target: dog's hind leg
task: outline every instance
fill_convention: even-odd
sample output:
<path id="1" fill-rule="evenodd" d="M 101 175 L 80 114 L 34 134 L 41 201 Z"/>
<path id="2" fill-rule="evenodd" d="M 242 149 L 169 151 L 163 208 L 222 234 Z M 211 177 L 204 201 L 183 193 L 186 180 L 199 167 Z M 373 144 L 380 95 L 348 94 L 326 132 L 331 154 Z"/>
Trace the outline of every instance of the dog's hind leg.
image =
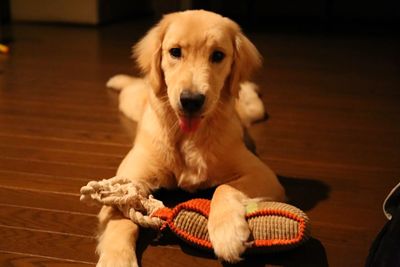
<path id="1" fill-rule="evenodd" d="M 121 91 L 119 98 L 119 110 L 126 116 L 131 119 L 135 121 L 139 121 L 142 115 L 144 108 L 147 102 L 148 93 L 150 89 L 144 79 L 140 78 L 136 78 L 131 76 L 125 75 L 117 75 L 109 79 L 106 86 Z"/>
<path id="2" fill-rule="evenodd" d="M 249 127 L 252 123 L 263 120 L 266 116 L 264 105 L 259 95 L 259 91 L 258 86 L 254 83 L 246 81 L 246 82 L 240 84 L 239 96 L 236 102 L 236 106 L 235 107 L 238 114 L 244 126 Z"/>

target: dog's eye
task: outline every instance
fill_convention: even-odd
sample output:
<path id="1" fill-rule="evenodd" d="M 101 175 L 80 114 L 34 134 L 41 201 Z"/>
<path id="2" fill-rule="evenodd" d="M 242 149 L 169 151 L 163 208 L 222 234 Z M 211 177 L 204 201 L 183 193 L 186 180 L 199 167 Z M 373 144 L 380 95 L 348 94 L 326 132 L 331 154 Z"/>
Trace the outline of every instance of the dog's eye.
<path id="1" fill-rule="evenodd" d="M 225 55 L 223 52 L 219 51 L 214 51 L 211 56 L 211 61 L 214 63 L 218 63 L 222 61 L 224 59 Z"/>
<path id="2" fill-rule="evenodd" d="M 181 53 L 181 48 L 171 48 L 169 51 L 170 55 L 175 58 L 180 58 L 182 56 Z"/>

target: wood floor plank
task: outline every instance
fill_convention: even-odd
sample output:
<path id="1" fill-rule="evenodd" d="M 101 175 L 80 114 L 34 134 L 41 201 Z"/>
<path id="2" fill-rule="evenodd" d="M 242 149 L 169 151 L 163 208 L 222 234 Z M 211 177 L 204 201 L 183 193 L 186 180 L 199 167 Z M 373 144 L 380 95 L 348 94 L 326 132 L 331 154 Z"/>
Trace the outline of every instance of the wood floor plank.
<path id="1" fill-rule="evenodd" d="M 355 247 L 348 246 L 345 242 L 338 242 L 340 243 L 326 241 L 324 244 L 326 249 L 329 253 L 327 257 L 328 257 L 329 266 L 364 266 L 366 261 L 367 254 L 367 250 L 365 248 Z M 357 257 L 354 256 L 357 255 Z M 317 266 L 319 265 L 314 265 Z"/>
<path id="2" fill-rule="evenodd" d="M 359 177 L 372 178 L 369 180 L 366 179 L 365 183 L 370 183 L 375 184 L 376 182 L 374 178 L 378 177 L 386 182 L 382 186 L 388 189 L 388 183 L 393 186 L 397 182 L 394 178 L 399 172 L 396 166 L 392 166 L 389 168 L 372 167 L 360 165 L 359 166 L 310 161 L 306 160 L 293 160 L 285 158 L 269 156 L 267 157 L 262 157 L 263 161 L 272 166 L 276 169 L 277 173 L 282 175 L 291 177 L 314 178 L 318 179 L 326 177 L 333 178 L 337 177 L 340 181 L 340 178 L 349 179 L 352 177 Z M 295 172 L 296 168 L 299 172 Z"/>
<path id="3" fill-rule="evenodd" d="M 142 266 L 153 266 L 166 267 L 173 266 L 180 267 L 189 266 L 186 264 L 190 263 L 190 266 L 196 267 L 205 266 L 216 267 L 216 266 L 220 267 L 221 263 L 217 260 L 204 257 L 187 254 L 181 250 L 177 247 L 176 249 L 162 249 L 155 247 L 150 246 L 146 249 L 141 258 Z"/>
<path id="4" fill-rule="evenodd" d="M 58 176 L 73 177 L 111 177 L 115 175 L 116 169 L 112 167 L 99 166 L 95 165 L 88 166 L 77 164 L 57 162 L 49 162 L 32 159 L 20 160 L 22 159 L 9 158 L 0 156 L 0 169 L 8 171 L 13 171 L 32 172 L 38 174 L 52 175 L 56 177 Z"/>
<path id="5" fill-rule="evenodd" d="M 74 194 L 78 194 L 81 187 L 91 180 L 93 177 L 84 177 L 78 178 L 64 177 L 48 175 L 31 173 L 27 172 L 11 171 L 0 170 L 0 187 L 6 188 L 25 189 L 35 191 L 43 191 L 65 193 Z"/>
<path id="6" fill-rule="evenodd" d="M 52 77 L 52 81 L 58 85 L 57 91 L 54 84 L 49 84 L 42 80 L 35 79 L 35 77 L 30 77 L 36 82 L 36 86 L 32 87 L 20 86 L 25 84 L 26 80 L 22 82 L 10 79 L 8 85 L 16 89 L 13 91 L 7 91 L 3 93 L 9 96 L 24 97 L 32 97 L 34 96 L 25 94 L 27 91 L 34 92 L 36 96 L 53 98 L 57 99 L 63 104 L 67 99 L 70 102 L 78 101 L 80 103 L 83 99 L 89 105 L 103 105 L 110 108 L 116 99 L 112 98 L 104 97 L 105 95 L 112 94 L 116 95 L 115 92 L 105 86 L 106 81 L 103 83 L 96 81 L 91 82 L 79 80 L 78 77 L 70 83 L 62 83 L 54 77 Z M 9 73 L 10 77 L 17 75 L 25 74 L 29 76 L 35 75 L 35 73 L 24 70 L 23 65 L 20 66 L 22 67 L 12 73 Z M 71 84 L 81 88 L 85 88 L 85 90 L 68 90 Z M 41 71 L 46 72 L 46 65 Z M 57 73 L 57 75 L 62 75 L 61 73 Z"/>
<path id="7" fill-rule="evenodd" d="M 29 207 L 49 209 L 64 211 L 79 212 L 83 213 L 94 214 L 98 213 L 99 209 L 98 207 L 94 207 L 88 206 L 84 204 L 79 201 L 79 193 L 75 194 L 70 194 L 54 192 L 50 192 L 27 190 L 16 189 L 10 188 L 0 188 L 0 204 L 5 204 L 25 207 Z"/>
<path id="8" fill-rule="evenodd" d="M 9 135 L 30 135 L 35 138 L 39 137 L 51 139 L 68 140 L 86 143 L 99 143 L 99 145 L 110 145 L 128 147 L 132 147 L 132 140 L 130 136 L 124 135 L 114 135 L 111 133 L 99 132 L 95 132 L 87 130 L 83 130 L 75 129 L 77 130 L 58 128 L 44 128 L 36 126 L 28 125 L 18 125 L 15 127 L 9 127 L 0 129 L 0 134 Z"/>
<path id="9" fill-rule="evenodd" d="M 17 134 L 18 131 L 10 131 L 10 134 L 5 134 L 0 132 L 0 143 L 11 145 L 18 147 L 37 148 L 45 148 L 56 149 L 71 152 L 83 152 L 115 155 L 117 156 L 126 154 L 132 146 L 131 143 L 127 144 L 119 144 L 107 142 L 101 142 L 86 138 L 83 140 L 78 140 L 73 136 L 54 136 L 50 135 L 46 136 L 39 132 L 36 135 L 31 133 L 22 133 Z"/>
<path id="10" fill-rule="evenodd" d="M 87 130 L 73 129 L 67 129 L 52 127 L 47 127 L 42 124 L 42 127 L 35 125 L 24 125 L 16 122 L 14 126 L 10 125 L 6 128 L 5 127 L 0 129 L 0 134 L 11 135 L 30 135 L 33 137 L 43 137 L 52 139 L 54 138 L 66 140 L 71 140 L 81 142 L 91 143 L 95 142 L 100 144 L 111 145 L 118 145 L 127 147 L 131 147 L 132 141 L 130 137 L 126 135 L 122 135 L 118 134 L 114 135 L 108 132 L 99 132 Z"/>
<path id="11" fill-rule="evenodd" d="M 117 133 L 121 132 L 121 125 L 115 123 L 93 122 L 95 121 L 87 122 L 77 121 L 72 119 L 50 118 L 44 118 L 40 116 L 25 116 L 0 114 L 0 123 L 7 126 L 12 127 L 16 127 L 20 125 L 28 125 L 35 128 L 44 127 L 48 127 L 50 126 L 55 128 L 69 130 L 80 129 L 84 129 L 88 131 L 99 131 L 105 133 L 116 133 L 117 136 L 122 135 Z"/>
<path id="12" fill-rule="evenodd" d="M 93 166 L 93 165 L 106 167 L 117 168 L 119 164 L 122 160 L 123 156 L 112 156 L 104 154 L 100 155 L 99 154 L 85 153 L 70 152 L 62 150 L 49 149 L 39 148 L 29 148 L 25 146 L 21 146 L 17 147 L 13 146 L 5 146 L 0 144 L 0 155 L 5 155 L 10 158 L 19 159 L 24 159 L 28 158 L 43 161 L 52 162 L 75 163 L 75 164 Z"/>
<path id="13" fill-rule="evenodd" d="M 40 94 L 28 94 L 24 91 L 19 91 L 17 90 L 23 86 L 17 85 L 13 85 L 15 91 L 9 92 L 0 92 L 0 96 L 9 99 L 13 101 L 32 102 L 40 102 L 44 99 L 53 103 L 59 103 L 62 105 L 66 105 L 74 107 L 83 106 L 93 108 L 92 110 L 96 111 L 100 107 L 106 109 L 114 110 L 118 110 L 116 102 L 113 98 L 115 98 L 114 93 L 106 92 L 102 93 L 103 97 L 97 100 L 93 99 L 89 96 L 85 97 L 67 96 L 50 94 L 51 90 L 49 90 Z"/>
<path id="14" fill-rule="evenodd" d="M 26 94 L 23 94 L 19 97 L 15 96 L 10 93 L 7 96 L 0 99 L 0 103 L 2 110 L 8 110 L 18 112 L 25 112 L 20 110 L 22 109 L 33 110 L 38 112 L 43 111 L 47 113 L 53 110 L 60 113 L 68 115 L 69 114 L 87 116 L 90 114 L 95 116 L 103 116 L 114 117 L 119 115 L 120 113 L 116 105 L 117 104 L 118 92 L 113 92 L 110 94 L 115 94 L 115 102 L 111 105 L 102 106 L 98 105 L 84 105 L 78 104 L 72 101 L 65 101 L 57 103 L 56 107 L 53 102 L 49 102 L 46 98 L 30 99 L 29 98 L 25 99 Z M 109 97 L 110 93 L 106 92 L 106 94 L 102 97 Z"/>
<path id="15" fill-rule="evenodd" d="M 0 204 L 1 211 L 0 216 L 0 225 L 22 228 L 24 228 L 69 234 L 89 236 L 90 237 L 96 235 L 97 216 L 85 214 L 46 209 L 38 208 L 14 206 L 12 205 L 6 205 Z"/>
<path id="16" fill-rule="evenodd" d="M 53 119 L 67 120 L 71 120 L 92 123 L 90 122 L 109 124 L 115 124 L 117 118 L 119 114 L 115 112 L 107 111 L 102 111 L 96 110 L 92 108 L 87 108 L 86 113 L 85 110 L 73 109 L 67 109 L 53 108 L 47 107 L 43 105 L 34 105 L 24 102 L 26 103 L 17 104 L 13 103 L 9 105 L 2 103 L 0 105 L 0 113 L 9 116 L 13 116 L 17 118 L 21 116 L 26 117 L 37 117 Z M 20 101 L 14 101 L 18 103 Z"/>
<path id="17" fill-rule="evenodd" d="M 11 227 L 0 226 L 0 234 L 2 242 L 0 242 L 0 250 L 13 251 L 20 253 L 32 254 L 37 255 L 42 255 L 48 257 L 53 257 L 63 259 L 68 259 L 89 262 L 94 262 L 97 258 L 94 253 L 96 243 L 94 238 L 82 236 L 35 230 L 30 230 Z M 88 251 L 94 251 L 91 253 Z"/>
<path id="18" fill-rule="evenodd" d="M 0 266 L 7 267 L 33 267 L 37 266 L 50 267 L 57 267 L 72 266 L 76 267 L 80 266 L 84 267 L 91 266 L 95 266 L 95 263 L 86 262 L 78 261 L 69 261 L 64 259 L 60 259 L 52 257 L 48 257 L 37 255 L 23 253 L 19 253 L 4 251 L 0 251 Z"/>

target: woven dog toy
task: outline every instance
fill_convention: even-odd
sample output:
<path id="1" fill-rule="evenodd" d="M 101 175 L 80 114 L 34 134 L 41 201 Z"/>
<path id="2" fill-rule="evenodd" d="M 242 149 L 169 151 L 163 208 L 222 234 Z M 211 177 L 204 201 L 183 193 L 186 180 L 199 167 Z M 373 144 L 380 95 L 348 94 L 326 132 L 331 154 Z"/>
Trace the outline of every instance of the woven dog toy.
<path id="1" fill-rule="evenodd" d="M 115 177 L 99 181 L 92 181 L 81 188 L 81 201 L 91 204 L 115 206 L 128 218 L 143 227 L 162 230 L 168 227 L 179 237 L 190 244 L 206 249 L 213 249 L 208 235 L 207 222 L 210 207 L 210 201 L 205 199 L 195 199 L 184 202 L 171 209 L 164 206 L 162 202 L 151 196 L 146 197 L 140 189 L 140 185 L 134 183 L 130 180 L 120 177 Z M 310 236 L 309 219 L 304 212 L 293 206 L 284 203 L 267 201 L 263 202 L 257 201 L 249 201 L 246 206 L 246 217 L 251 233 L 251 241 L 247 250 L 276 251 L 291 249 L 304 243 Z"/>

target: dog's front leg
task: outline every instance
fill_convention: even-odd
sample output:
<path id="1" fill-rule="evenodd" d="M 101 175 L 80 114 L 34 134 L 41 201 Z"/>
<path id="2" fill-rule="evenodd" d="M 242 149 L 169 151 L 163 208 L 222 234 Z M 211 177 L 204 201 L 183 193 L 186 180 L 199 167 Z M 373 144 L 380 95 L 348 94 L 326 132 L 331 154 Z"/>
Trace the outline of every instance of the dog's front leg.
<path id="1" fill-rule="evenodd" d="M 99 242 L 97 247 L 97 251 L 100 257 L 97 266 L 100 267 L 138 267 L 135 250 L 136 243 L 139 233 L 139 227 L 130 220 L 122 216 L 122 214 L 117 210 L 111 207 L 103 206 L 98 216 L 101 230 L 100 228 L 101 233 L 99 237 Z"/>
<path id="2" fill-rule="evenodd" d="M 111 207 L 104 206 L 99 213 L 99 228 L 100 232 L 98 240 L 97 253 L 100 255 L 97 267 L 134 267 L 138 266 L 135 252 L 137 239 L 139 234 L 139 227 L 130 220 L 124 217 L 121 212 Z M 117 172 L 117 176 L 129 178 L 135 183 L 137 183 L 138 189 L 141 193 L 148 195 L 153 190 L 157 187 L 162 186 L 161 181 L 157 178 L 158 170 L 154 167 L 158 164 L 150 164 L 155 162 L 149 151 L 138 145 L 131 150 L 122 162 Z"/>
<path id="3" fill-rule="evenodd" d="M 260 198 L 277 201 L 285 201 L 285 193 L 276 176 L 269 167 L 264 164 L 261 160 L 243 148 L 241 152 L 235 153 L 236 157 L 230 159 L 236 167 L 231 168 L 244 175 L 223 185 L 218 186 L 212 198 L 208 224 L 209 236 L 213 246 L 215 254 L 220 258 L 229 262 L 235 262 L 240 260 L 240 255 L 245 251 L 250 234 L 250 230 L 245 217 L 245 205 L 249 198 Z"/>
<path id="4" fill-rule="evenodd" d="M 236 262 L 240 260 L 240 256 L 246 249 L 246 243 L 250 234 L 250 230 L 245 219 L 245 208 L 244 203 L 248 197 L 243 193 L 228 185 L 221 185 L 216 190 L 211 201 L 211 206 L 208 223 L 209 236 L 217 257 L 228 262 Z"/>

